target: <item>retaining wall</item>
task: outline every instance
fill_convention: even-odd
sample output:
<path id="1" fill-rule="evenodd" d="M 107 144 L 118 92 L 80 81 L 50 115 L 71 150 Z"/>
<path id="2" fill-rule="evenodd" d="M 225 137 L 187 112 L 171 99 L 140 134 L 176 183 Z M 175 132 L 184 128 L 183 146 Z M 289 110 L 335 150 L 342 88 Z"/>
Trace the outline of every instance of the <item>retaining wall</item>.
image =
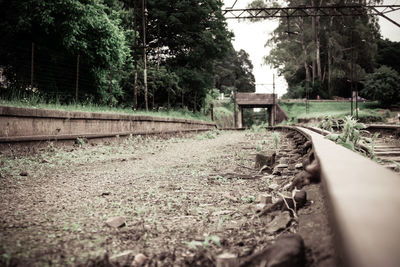
<path id="1" fill-rule="evenodd" d="M 167 133 L 178 132 L 211 130 L 216 128 L 215 123 L 202 121 L 159 117 L 115 114 L 69 111 L 66 111 L 0 106 L 0 142 L 30 141 L 41 140 L 63 140 L 74 139 L 78 137 L 93 138 L 97 138 L 128 135 Z"/>

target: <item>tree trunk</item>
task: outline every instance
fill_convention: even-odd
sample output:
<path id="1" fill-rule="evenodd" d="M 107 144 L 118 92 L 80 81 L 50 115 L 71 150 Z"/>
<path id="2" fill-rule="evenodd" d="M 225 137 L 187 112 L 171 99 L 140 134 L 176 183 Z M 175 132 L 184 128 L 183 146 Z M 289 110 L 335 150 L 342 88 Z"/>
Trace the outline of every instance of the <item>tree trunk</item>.
<path id="1" fill-rule="evenodd" d="M 146 113 L 148 110 L 148 95 L 147 76 L 147 69 L 146 50 L 146 17 L 145 19 L 146 13 L 145 0 L 142 0 L 142 27 L 143 51 L 143 60 L 144 66 L 143 64 L 144 70 L 143 69 L 144 81 L 144 89 L 145 105 Z"/>
<path id="2" fill-rule="evenodd" d="M 167 109 L 169 112 L 170 108 L 170 91 L 168 88 L 167 95 Z"/>
<path id="3" fill-rule="evenodd" d="M 313 39 L 315 51 L 316 52 L 316 18 L 314 15 L 315 14 L 315 10 L 313 10 L 312 13 L 313 15 L 311 19 L 312 19 L 312 29 Z M 316 73 L 316 53 L 315 54 L 313 59 L 312 57 L 312 83 L 314 86 L 315 79 L 317 74 Z M 315 0 L 311 0 L 311 3 L 312 7 L 315 7 Z"/>
<path id="4" fill-rule="evenodd" d="M 136 110 L 137 110 L 137 60 L 134 58 L 134 76 L 133 95 L 133 109 Z M 133 1 L 134 5 L 133 12 L 134 12 L 133 29 L 134 33 L 133 52 L 133 57 L 136 57 L 135 56 L 137 44 L 137 40 L 136 21 L 137 13 L 136 0 Z"/>
<path id="5" fill-rule="evenodd" d="M 197 110 L 197 90 L 195 90 L 194 101 L 194 107 L 193 112 L 196 112 Z"/>
<path id="6" fill-rule="evenodd" d="M 154 85 L 153 83 L 152 90 L 152 110 L 155 110 L 155 87 L 154 83 L 155 84 L 154 78 L 153 76 L 153 81 Z"/>
<path id="7" fill-rule="evenodd" d="M 315 35 L 316 41 L 316 58 L 317 68 L 318 80 L 321 80 L 322 78 L 322 69 L 321 65 L 320 48 L 320 18 L 318 15 L 316 18 L 316 31 Z M 319 6 L 321 6 L 322 2 L 322 0 L 321 0 Z"/>
<path id="8" fill-rule="evenodd" d="M 332 97 L 332 89 L 331 85 L 332 71 L 332 53 L 331 38 L 330 34 L 332 33 L 329 33 L 328 42 L 328 79 L 328 91 L 329 97 Z M 331 17 L 330 20 L 330 29 L 332 29 L 333 23 L 333 17 Z"/>
<path id="9" fill-rule="evenodd" d="M 184 107 L 184 92 L 182 89 L 181 102 L 182 110 Z"/>
<path id="10" fill-rule="evenodd" d="M 301 43 L 303 51 L 304 59 L 304 66 L 306 73 L 306 85 L 308 88 L 311 80 L 311 77 L 309 67 L 307 61 L 308 55 L 306 46 L 305 42 L 304 29 L 304 20 L 305 19 L 301 18 L 301 31 L 300 29 L 301 35 Z"/>

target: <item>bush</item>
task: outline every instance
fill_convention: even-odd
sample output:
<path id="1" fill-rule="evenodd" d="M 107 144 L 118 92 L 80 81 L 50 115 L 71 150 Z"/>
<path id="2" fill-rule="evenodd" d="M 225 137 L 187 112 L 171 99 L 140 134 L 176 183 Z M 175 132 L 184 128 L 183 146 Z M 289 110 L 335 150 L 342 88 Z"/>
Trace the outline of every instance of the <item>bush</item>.
<path id="1" fill-rule="evenodd" d="M 389 67 L 385 66 L 381 66 L 372 73 L 366 76 L 365 87 L 361 92 L 362 95 L 370 99 L 379 101 L 381 105 L 387 107 L 394 104 L 398 103 L 400 100 L 400 91 L 399 87 L 400 81 L 400 75 L 396 71 Z"/>

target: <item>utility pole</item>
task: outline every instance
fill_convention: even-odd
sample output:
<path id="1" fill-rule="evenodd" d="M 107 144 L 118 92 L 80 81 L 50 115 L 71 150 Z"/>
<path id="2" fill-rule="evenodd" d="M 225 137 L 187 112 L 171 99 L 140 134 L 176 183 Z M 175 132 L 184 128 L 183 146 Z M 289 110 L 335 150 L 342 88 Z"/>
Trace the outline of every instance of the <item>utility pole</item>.
<path id="1" fill-rule="evenodd" d="M 146 113 L 148 110 L 148 95 L 147 76 L 147 71 L 146 52 L 146 13 L 147 13 L 145 4 L 145 0 L 142 0 L 142 25 L 143 45 L 143 56 L 144 68 L 143 72 L 144 76 L 144 89 L 145 105 Z"/>
<path id="2" fill-rule="evenodd" d="M 275 126 L 276 120 L 276 103 L 275 86 L 275 74 L 273 74 L 273 110 L 271 118 L 272 122 L 271 123 L 272 126 Z"/>
<path id="3" fill-rule="evenodd" d="M 30 83 L 31 87 L 31 90 L 33 90 L 34 72 L 34 54 L 35 46 L 34 42 L 32 42 L 31 49 L 31 79 Z"/>
<path id="4" fill-rule="evenodd" d="M 133 0 L 133 5 L 134 5 L 133 9 L 134 15 L 133 26 L 134 36 L 133 49 L 134 69 L 134 78 L 133 97 L 133 110 L 137 110 L 138 107 L 136 106 L 138 105 L 137 100 L 137 76 L 138 78 L 137 71 L 137 59 L 135 58 L 137 45 L 137 37 L 136 24 L 137 10 L 137 6 L 136 4 L 137 0 Z"/>
<path id="5" fill-rule="evenodd" d="M 351 91 L 351 116 L 353 116 L 353 89 L 354 71 L 354 28 L 351 28 L 351 70 L 350 77 L 351 87 L 350 85 Z"/>
<path id="6" fill-rule="evenodd" d="M 233 96 L 234 100 L 233 98 L 234 102 L 234 127 L 237 128 L 238 128 L 238 122 L 237 124 L 238 120 L 237 111 L 237 105 L 236 98 L 237 90 L 235 86 L 234 89 L 234 93 L 233 91 L 234 97 Z"/>
<path id="7" fill-rule="evenodd" d="M 76 72 L 76 76 L 75 93 L 75 103 L 77 106 L 78 102 L 78 98 L 79 82 L 79 66 L 80 56 L 78 53 L 77 58 Z"/>
<path id="8" fill-rule="evenodd" d="M 110 78 L 109 85 L 110 101 L 110 106 L 112 106 L 112 96 L 113 98 L 112 88 L 113 72 L 113 67 L 111 64 L 110 69 Z"/>

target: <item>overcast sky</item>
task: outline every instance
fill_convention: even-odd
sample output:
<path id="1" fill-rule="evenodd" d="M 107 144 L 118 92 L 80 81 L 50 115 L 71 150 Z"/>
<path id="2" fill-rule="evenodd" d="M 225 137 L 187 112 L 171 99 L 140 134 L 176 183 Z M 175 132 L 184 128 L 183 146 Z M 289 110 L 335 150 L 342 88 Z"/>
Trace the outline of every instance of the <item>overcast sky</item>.
<path id="1" fill-rule="evenodd" d="M 233 43 L 236 50 L 244 49 L 249 55 L 254 67 L 253 73 L 256 80 L 256 92 L 263 93 L 272 93 L 273 89 L 272 85 L 273 81 L 273 74 L 275 74 L 276 93 L 280 96 L 286 92 L 287 85 L 283 77 L 277 77 L 277 72 L 273 69 L 263 63 L 263 57 L 269 53 L 270 49 L 269 47 L 264 47 L 265 43 L 269 39 L 272 32 L 278 25 L 278 20 L 268 20 L 257 22 L 239 21 L 232 19 L 227 20 L 229 29 L 234 32 L 235 36 Z M 381 33 L 385 39 L 387 38 L 393 41 L 400 41 L 400 28 L 383 18 L 379 18 L 381 29 Z M 245 8 L 252 0 L 238 0 L 234 8 Z M 400 23 L 400 11 L 387 14 L 389 17 L 399 23 Z M 393 4 L 400 4 L 400 0 L 384 0 L 384 5 Z M 225 7 L 231 7 L 236 0 L 223 0 Z"/>

